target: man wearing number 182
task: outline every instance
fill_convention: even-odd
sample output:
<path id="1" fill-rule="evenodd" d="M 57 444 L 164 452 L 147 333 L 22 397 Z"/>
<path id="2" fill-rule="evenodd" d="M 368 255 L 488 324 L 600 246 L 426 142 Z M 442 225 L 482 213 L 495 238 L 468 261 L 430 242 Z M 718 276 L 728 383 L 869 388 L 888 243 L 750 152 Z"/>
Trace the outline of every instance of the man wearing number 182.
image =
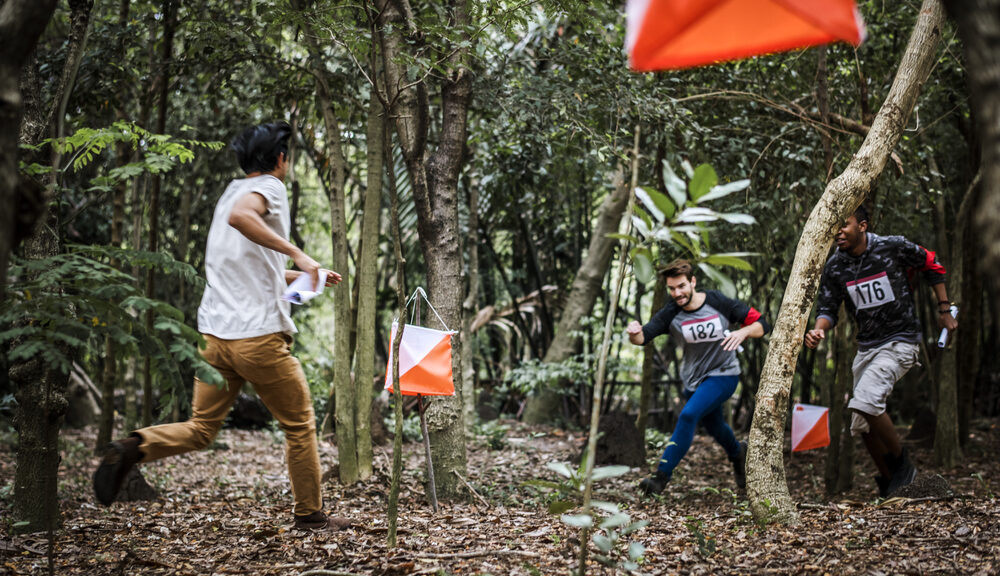
<path id="1" fill-rule="evenodd" d="M 860 435 L 879 473 L 875 478 L 881 496 L 886 497 L 912 482 L 916 476 L 916 469 L 901 443 L 892 421 L 886 410 L 886 404 L 895 383 L 917 362 L 921 330 L 912 295 L 911 274 L 919 270 L 933 290 L 937 301 L 939 326 L 952 332 L 957 326 L 945 288 L 945 270 L 934 253 L 900 236 L 881 236 L 868 232 L 869 220 L 866 209 L 862 206 L 849 216 L 834 238 L 838 248 L 825 265 L 819 291 L 816 324 L 805 336 L 805 345 L 813 349 L 835 324 L 841 301 L 857 322 L 858 352 L 853 362 L 853 393 L 848 405 L 852 412 L 851 435 Z"/>
<path id="2" fill-rule="evenodd" d="M 687 400 L 655 473 L 641 481 L 639 487 L 645 494 L 657 494 L 663 491 L 674 470 L 691 446 L 696 426 L 700 421 L 708 433 L 722 446 L 733 465 L 736 483 L 741 490 L 745 487 L 746 444 L 738 441 L 723 415 L 721 405 L 735 393 L 740 372 L 736 352 L 745 338 L 761 338 L 770 328 L 757 310 L 716 291 L 696 291 L 697 280 L 688 260 L 675 260 L 663 272 L 671 301 L 644 326 L 633 320 L 627 327 L 628 338 L 634 345 L 641 345 L 668 331 L 683 347 L 683 359 L 680 369 L 684 395 Z M 739 325 L 738 329 L 730 331 L 730 325 Z"/>

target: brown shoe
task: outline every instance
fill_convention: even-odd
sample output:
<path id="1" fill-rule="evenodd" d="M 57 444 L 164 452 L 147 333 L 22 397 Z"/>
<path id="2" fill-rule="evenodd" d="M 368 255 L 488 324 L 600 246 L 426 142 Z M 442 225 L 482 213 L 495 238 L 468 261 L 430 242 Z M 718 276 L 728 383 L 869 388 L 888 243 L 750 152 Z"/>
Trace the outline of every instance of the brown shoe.
<path id="1" fill-rule="evenodd" d="M 120 491 L 123 482 L 131 468 L 141 459 L 142 455 L 138 448 L 142 438 L 137 436 L 133 436 L 108 444 L 103 458 L 93 477 L 93 487 L 98 501 L 105 506 L 110 506 Z"/>
<path id="2" fill-rule="evenodd" d="M 329 516 L 322 511 L 317 511 L 308 515 L 302 516 L 295 516 L 294 527 L 300 530 L 324 530 L 337 531 L 345 529 L 353 525 L 352 521 L 346 518 Z"/>

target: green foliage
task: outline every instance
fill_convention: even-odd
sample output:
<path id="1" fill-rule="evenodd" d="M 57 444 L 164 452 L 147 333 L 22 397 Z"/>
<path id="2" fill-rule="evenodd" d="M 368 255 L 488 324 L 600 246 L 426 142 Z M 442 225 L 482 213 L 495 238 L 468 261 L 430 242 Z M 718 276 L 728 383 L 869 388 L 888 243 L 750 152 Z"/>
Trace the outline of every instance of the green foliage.
<path id="1" fill-rule="evenodd" d="M 697 547 L 700 554 L 703 558 L 708 558 L 713 555 L 716 550 L 716 540 L 714 535 L 706 534 L 703 530 L 703 521 L 689 515 L 686 519 L 685 526 L 689 531 Z"/>
<path id="2" fill-rule="evenodd" d="M 751 182 L 745 179 L 719 185 L 716 171 L 706 163 L 692 169 L 689 163 L 682 161 L 682 167 L 689 180 L 687 185 L 664 160 L 662 177 L 667 189 L 666 193 L 647 187 L 636 188 L 636 194 L 641 206 L 635 206 L 632 224 L 637 236 L 624 236 L 637 245 L 629 251 L 637 279 L 644 284 L 654 279 L 654 248 L 671 251 L 680 250 L 682 254 L 714 281 L 721 291 L 733 298 L 736 294 L 735 283 L 719 268 L 730 267 L 740 270 L 752 270 L 752 266 L 744 259 L 751 253 L 713 253 L 709 239 L 713 231 L 712 225 L 717 223 L 741 225 L 755 224 L 755 219 L 748 214 L 717 212 L 701 204 L 723 198 L 735 192 L 747 189 Z"/>
<path id="3" fill-rule="evenodd" d="M 122 353 L 150 355 L 154 374 L 164 383 L 173 387 L 181 384 L 181 366 L 191 366 L 202 381 L 218 385 L 224 384 L 221 376 L 201 358 L 196 347 L 204 343 L 199 333 L 183 323 L 183 314 L 171 305 L 144 296 L 135 286 L 135 279 L 104 262 L 116 259 L 144 268 L 155 268 L 166 274 L 197 282 L 197 277 L 192 268 L 165 255 L 93 246 L 82 247 L 70 246 L 69 252 L 39 260 L 15 260 L 11 268 L 12 283 L 0 313 L 0 343 L 9 344 L 9 361 L 27 361 L 37 357 L 51 368 L 68 374 L 74 359 L 87 352 L 101 355 L 105 337 L 110 338 Z M 146 309 L 154 313 L 153 331 L 146 331 L 143 313 Z"/>
<path id="4" fill-rule="evenodd" d="M 417 442 L 422 441 L 423 436 L 420 423 L 419 414 L 412 412 L 409 416 L 404 416 L 403 425 L 403 440 L 409 442 Z M 383 419 L 387 430 L 391 433 L 395 430 L 395 412 L 390 408 L 387 416 Z"/>
<path id="5" fill-rule="evenodd" d="M 508 444 L 506 436 L 509 430 L 509 426 L 504 425 L 498 421 L 490 421 L 478 423 L 473 427 L 473 434 L 477 437 L 491 450 L 501 450 L 507 447 Z"/>

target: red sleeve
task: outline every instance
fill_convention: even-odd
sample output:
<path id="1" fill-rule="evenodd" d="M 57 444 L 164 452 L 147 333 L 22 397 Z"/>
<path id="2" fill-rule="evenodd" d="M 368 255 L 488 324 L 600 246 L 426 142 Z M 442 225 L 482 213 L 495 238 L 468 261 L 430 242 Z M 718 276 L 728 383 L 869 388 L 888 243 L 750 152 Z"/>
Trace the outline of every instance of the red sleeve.
<path id="1" fill-rule="evenodd" d="M 924 264 L 920 269 L 920 271 L 931 271 L 942 275 L 946 274 L 946 270 L 936 259 L 936 253 L 925 248 L 921 247 L 926 253 L 926 260 Z"/>
<path id="2" fill-rule="evenodd" d="M 752 307 L 750 307 L 748 313 L 743 321 L 742 326 L 744 327 L 748 326 L 761 319 L 761 315 L 759 311 Z"/>

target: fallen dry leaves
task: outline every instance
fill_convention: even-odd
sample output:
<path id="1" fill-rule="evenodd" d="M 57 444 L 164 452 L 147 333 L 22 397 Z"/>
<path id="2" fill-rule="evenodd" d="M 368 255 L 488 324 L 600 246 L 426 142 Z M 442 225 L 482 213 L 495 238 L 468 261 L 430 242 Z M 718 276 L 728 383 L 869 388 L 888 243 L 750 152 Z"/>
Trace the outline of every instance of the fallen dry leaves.
<path id="1" fill-rule="evenodd" d="M 64 523 L 53 546 L 56 575 L 298 575 L 365 574 L 383 576 L 426 574 L 568 574 L 576 561 L 578 534 L 546 511 L 547 493 L 521 483 L 538 478 L 557 480 L 544 463 L 574 458 L 584 441 L 578 433 L 511 424 L 503 450 L 491 450 L 475 438 L 469 441 L 469 468 L 460 481 L 470 493 L 466 501 L 445 503 L 436 515 L 424 499 L 422 447 L 407 445 L 397 548 L 387 549 L 385 515 L 391 447 L 377 448 L 374 477 L 346 488 L 333 479 L 324 484 L 328 512 L 353 518 L 358 525 L 340 533 L 309 533 L 292 529 L 289 491 L 280 436 L 267 431 L 223 430 L 215 448 L 144 465 L 143 474 L 161 493 L 155 502 L 115 503 L 111 508 L 96 507 L 88 479 L 96 462 L 89 449 L 94 440 L 93 430 L 65 432 L 60 494 Z M 650 520 L 649 526 L 629 536 L 646 547 L 642 574 L 997 574 L 1000 569 L 1000 501 L 995 493 L 1000 472 L 996 449 L 1000 431 L 994 423 L 980 424 L 968 448 L 966 461 L 954 471 L 936 471 L 930 464 L 931 452 L 927 448 L 911 447 L 923 478 L 939 472 L 953 492 L 877 503 L 869 465 L 859 456 L 854 490 L 829 499 L 822 490 L 823 450 L 797 455 L 787 464 L 791 494 L 801 505 L 801 525 L 760 527 L 751 520 L 746 502 L 734 495 L 730 466 L 719 448 L 700 435 L 662 498 L 640 500 L 633 489 L 643 471 L 599 483 L 596 498 L 617 503 L 636 520 Z M 47 534 L 5 535 L 0 538 L 0 574 L 48 574 Z M 12 447 L 2 446 L 0 469 L 5 479 L 13 477 Z M 336 463 L 336 448 L 324 444 L 321 456 L 327 469 Z M 611 574 L 611 569 L 594 564 L 589 574 Z M 10 501 L 0 501 L 0 513 L 8 517 Z"/>

